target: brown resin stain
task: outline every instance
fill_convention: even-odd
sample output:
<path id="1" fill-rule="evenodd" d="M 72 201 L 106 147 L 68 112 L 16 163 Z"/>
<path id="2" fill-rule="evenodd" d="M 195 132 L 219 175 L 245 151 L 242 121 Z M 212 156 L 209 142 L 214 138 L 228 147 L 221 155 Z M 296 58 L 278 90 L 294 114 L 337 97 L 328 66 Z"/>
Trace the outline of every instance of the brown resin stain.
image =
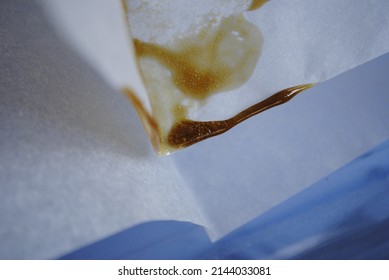
<path id="1" fill-rule="evenodd" d="M 197 100 L 205 99 L 210 95 L 217 92 L 229 90 L 239 87 L 247 81 L 254 70 L 261 51 L 263 40 L 259 30 L 242 17 L 232 16 L 222 21 L 219 27 L 210 26 L 201 31 L 198 37 L 189 39 L 177 44 L 176 48 L 172 49 L 155 44 L 134 39 L 135 52 L 138 58 L 146 57 L 155 59 L 171 71 L 174 84 L 187 96 Z M 175 121 L 167 136 L 162 131 L 154 117 L 146 111 L 143 105 L 136 95 L 129 88 L 122 88 L 123 93 L 130 99 L 137 111 L 156 151 L 162 154 L 167 154 L 173 150 L 180 149 L 225 132 L 241 122 L 272 107 L 280 105 L 290 100 L 299 93 L 313 86 L 313 84 L 306 84 L 285 89 L 250 107 L 229 119 L 218 121 L 195 121 L 187 119 L 187 107 L 178 103 L 170 109 Z M 265 4 L 268 0 L 253 0 L 249 10 L 256 10 Z M 225 60 L 225 57 L 236 57 L 236 49 L 241 55 L 237 62 Z M 122 0 L 123 9 L 128 23 L 128 14 L 126 2 Z M 238 40 L 231 40 L 231 34 L 238 35 Z M 235 43 L 235 47 L 228 48 Z M 254 44 L 256 49 L 251 49 Z"/>
<path id="2" fill-rule="evenodd" d="M 122 91 L 125 96 L 127 96 L 132 103 L 136 110 L 148 135 L 149 139 L 150 139 L 153 146 L 156 151 L 160 151 L 161 147 L 160 148 L 161 142 L 159 128 L 158 124 L 154 118 L 146 111 L 141 102 L 135 94 L 129 88 L 125 87 L 126 88 L 122 88 Z"/>
<path id="3" fill-rule="evenodd" d="M 261 8 L 264 4 L 268 2 L 268 0 L 253 0 L 251 5 L 249 9 L 251 11 Z"/>
<path id="4" fill-rule="evenodd" d="M 305 84 L 299 86 L 293 87 L 283 90 L 260 102 L 250 107 L 229 119 L 220 121 L 194 121 L 185 119 L 175 124 L 171 129 L 168 136 L 168 144 L 175 148 L 182 148 L 186 147 L 213 136 L 215 136 L 225 132 L 241 122 L 251 117 L 275 106 L 280 105 L 290 100 L 299 93 L 313 86 L 313 84 Z"/>
<path id="5" fill-rule="evenodd" d="M 142 42 L 136 39 L 134 41 L 136 51 L 138 56 L 147 56 L 156 58 L 173 72 L 173 80 L 176 86 L 184 92 L 194 98 L 201 99 L 205 97 L 210 93 L 218 89 L 224 82 L 229 71 L 223 67 L 219 69 L 210 69 L 210 67 L 204 67 L 205 69 L 198 68 L 194 61 L 196 58 L 196 54 L 201 53 L 198 47 L 189 48 L 185 50 L 177 52 L 168 49 L 155 44 Z M 213 52 L 212 48 L 208 51 Z"/>
<path id="6" fill-rule="evenodd" d="M 126 1 L 127 0 L 122 0 L 121 2 L 122 8 L 124 15 L 125 18 L 127 23 L 129 22 L 128 17 L 128 7 Z"/>
<path id="7" fill-rule="evenodd" d="M 222 20 L 218 26 L 209 26 L 201 30 L 197 37 L 188 38 L 177 43 L 177 47 L 173 49 L 149 42 L 144 42 L 134 38 L 134 45 L 138 58 L 147 57 L 155 59 L 171 71 L 174 84 L 184 94 L 194 99 L 204 99 L 211 94 L 236 88 L 240 86 L 246 82 L 254 71 L 260 52 L 262 45 L 262 36 L 256 26 L 250 23 L 241 16 L 232 16 Z"/>

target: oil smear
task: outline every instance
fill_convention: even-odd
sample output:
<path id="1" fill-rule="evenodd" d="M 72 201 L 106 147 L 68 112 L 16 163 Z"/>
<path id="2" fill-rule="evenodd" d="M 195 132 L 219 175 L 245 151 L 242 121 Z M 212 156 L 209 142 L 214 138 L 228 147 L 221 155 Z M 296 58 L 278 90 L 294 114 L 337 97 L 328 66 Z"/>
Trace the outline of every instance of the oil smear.
<path id="1" fill-rule="evenodd" d="M 260 53 L 263 41 L 262 36 L 257 27 L 246 20 L 243 15 L 235 16 L 225 18 L 216 26 L 211 24 L 202 29 L 196 36 L 178 42 L 174 48 L 170 48 L 159 45 L 153 43 L 143 42 L 137 39 L 134 40 L 135 50 L 141 64 L 143 58 L 153 59 L 157 61 L 171 72 L 171 78 L 175 87 L 179 89 L 183 94 L 194 99 L 204 99 L 212 94 L 237 88 L 244 84 L 251 76 L 256 66 Z M 149 75 L 144 70 L 143 76 Z"/>
<path id="2" fill-rule="evenodd" d="M 178 39 L 166 46 L 134 39 L 134 44 L 139 66 L 145 86 L 147 90 L 152 108 L 152 119 L 158 120 L 161 143 L 162 149 L 167 150 L 172 148 L 167 138 L 170 130 L 176 123 L 188 118 L 188 113 L 191 109 L 195 109 L 205 104 L 208 97 L 215 94 L 236 89 L 243 85 L 252 75 L 259 59 L 263 43 L 263 38 L 261 33 L 255 25 L 247 21 L 242 14 L 229 16 L 216 23 L 211 21 L 199 31 L 184 39 Z"/>

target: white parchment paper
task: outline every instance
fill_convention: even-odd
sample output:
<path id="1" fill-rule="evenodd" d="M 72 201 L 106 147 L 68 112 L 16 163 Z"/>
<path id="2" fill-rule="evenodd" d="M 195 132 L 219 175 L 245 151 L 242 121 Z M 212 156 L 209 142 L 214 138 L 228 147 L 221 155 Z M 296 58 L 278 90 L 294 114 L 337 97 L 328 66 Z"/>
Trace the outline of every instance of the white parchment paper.
<path id="1" fill-rule="evenodd" d="M 203 223 L 192 197 L 171 159 L 157 157 L 151 147 L 135 112 L 127 99 L 111 87 L 61 40 L 55 35 L 37 6 L 31 1 L 15 1 L 2 2 L 0 21 L 1 34 L 0 47 L 0 238 L 0 259 L 54 258 L 137 224 L 152 220 L 189 220 L 199 224 Z"/>
<path id="2" fill-rule="evenodd" d="M 363 71 L 357 84 L 326 83 L 306 92 L 291 102 L 245 122 L 227 134 L 196 145 L 167 158 L 158 158 L 153 153 L 134 111 L 118 90 L 125 85 L 135 90 L 147 105 L 147 96 L 136 68 L 128 35 L 124 27 L 125 19 L 117 16 L 121 11 L 120 1 L 73 1 L 41 0 L 41 6 L 61 37 L 54 35 L 37 7 L 24 1 L 6 1 L 2 10 L 1 70 L 0 123 L 0 184 L 2 191 L 0 207 L 0 236 L 5 242 L 0 251 L 0 258 L 51 258 L 70 251 L 142 222 L 167 219 L 189 221 L 206 226 L 213 239 L 217 239 L 295 194 L 389 137 L 387 97 L 380 92 L 362 91 Z M 246 13 L 247 18 L 259 26 L 265 37 L 264 52 L 252 79 L 236 92 L 224 93 L 212 97 L 204 108 L 199 108 L 198 116 L 222 118 L 263 99 L 278 90 L 301 83 L 323 81 L 388 51 L 388 25 L 389 5 L 387 1 L 279 1 L 273 0 L 258 11 Z M 215 110 L 217 104 L 232 110 Z"/>

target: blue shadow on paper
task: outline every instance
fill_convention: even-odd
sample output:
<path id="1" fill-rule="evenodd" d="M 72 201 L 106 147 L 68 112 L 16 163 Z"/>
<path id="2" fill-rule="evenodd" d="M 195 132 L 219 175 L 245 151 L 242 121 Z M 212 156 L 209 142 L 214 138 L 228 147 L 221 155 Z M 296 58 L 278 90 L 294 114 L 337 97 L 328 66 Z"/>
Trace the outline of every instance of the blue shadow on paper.
<path id="1" fill-rule="evenodd" d="M 60 259 L 389 259 L 389 140 L 388 140 L 327 177 L 233 232 L 215 243 L 211 243 L 202 227 L 189 223 L 171 221 L 153 222 L 142 224 L 65 255 Z"/>
<path id="2" fill-rule="evenodd" d="M 80 249 L 61 258 L 62 259 L 168 259 L 172 258 L 177 259 L 190 259 L 199 254 L 211 245 L 207 235 L 203 227 L 191 223 L 172 221 L 159 221 L 145 223 L 131 228 L 90 245 Z"/>

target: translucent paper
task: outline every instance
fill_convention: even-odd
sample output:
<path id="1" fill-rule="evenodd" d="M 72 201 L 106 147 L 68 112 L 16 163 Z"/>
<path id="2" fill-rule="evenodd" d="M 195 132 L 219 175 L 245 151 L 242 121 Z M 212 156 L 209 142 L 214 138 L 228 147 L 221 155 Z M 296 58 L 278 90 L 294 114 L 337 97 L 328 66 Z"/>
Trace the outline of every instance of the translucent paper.
<path id="1" fill-rule="evenodd" d="M 138 224 L 155 220 L 171 220 L 190 221 L 205 226 L 213 239 L 219 238 L 299 192 L 387 138 L 389 134 L 386 96 L 362 88 L 364 73 L 359 76 L 355 87 L 344 87 L 341 83 L 310 89 L 286 104 L 270 110 L 238 126 L 222 137 L 216 137 L 165 158 L 157 158 L 153 152 L 127 97 L 133 101 L 156 148 L 162 148 L 161 128 L 167 126 L 162 133 L 167 133 L 172 118 L 182 114 L 194 121 L 213 121 L 228 118 L 286 88 L 322 81 L 386 52 L 388 48 L 388 1 L 270 1 L 257 10 L 245 12 L 250 5 L 248 1 L 215 6 L 210 14 L 222 22 L 226 12 L 225 26 L 233 25 L 234 20 L 247 22 L 247 26 L 255 25 L 259 32 L 256 41 L 262 42 L 253 74 L 241 86 L 224 88 L 202 100 L 181 101 L 188 109 L 179 108 L 163 118 L 157 119 L 145 71 L 141 75 L 131 34 L 136 34 L 121 2 L 89 0 L 78 1 L 46 0 L 41 5 L 60 36 L 56 38 L 44 23 L 44 17 L 21 2 L 10 2 L 21 17 L 12 21 L 14 13 L 3 12 L 11 36 L 0 43 L 11 63 L 5 63 L 1 77 L 5 92 L 1 96 L 2 105 L 1 160 L 1 185 L 6 187 L 1 205 L 2 236 L 8 239 L 2 250 L 3 256 L 47 258 L 57 256 Z M 186 35 L 175 31 L 176 25 L 158 24 L 173 40 L 151 43 L 174 49 Z M 195 4 L 203 1 L 190 1 L 192 5 L 186 5 L 173 13 L 190 22 L 195 16 Z M 161 92 L 171 85 L 171 76 L 159 82 Z M 167 72 L 157 59 L 153 70 Z M 159 104 L 167 104 L 166 112 L 172 112 L 165 94 Z M 199 15 L 198 32 L 202 32 L 205 23 Z M 137 38 L 144 43 L 148 38 Z M 128 12 L 132 3 L 127 2 Z M 208 5 L 205 12 L 209 19 Z M 159 20 L 154 16 L 145 18 Z M 188 27 L 180 22 L 182 28 Z"/>
<path id="2" fill-rule="evenodd" d="M 172 0 L 166 1 L 129 0 L 115 3 L 85 1 L 75 4 L 65 1 L 45 1 L 45 6 L 53 11 L 55 20 L 70 40 L 111 83 L 131 98 L 139 113 L 155 149 L 163 154 L 188 146 L 202 140 L 221 133 L 258 112 L 287 101 L 282 95 L 227 122 L 207 123 L 203 121 L 219 121 L 228 119 L 280 91 L 291 88 L 294 95 L 318 83 L 385 53 L 388 49 L 388 2 L 381 0 L 364 1 L 357 4 L 348 0 L 336 1 L 258 1 L 244 0 L 190 1 Z"/>

